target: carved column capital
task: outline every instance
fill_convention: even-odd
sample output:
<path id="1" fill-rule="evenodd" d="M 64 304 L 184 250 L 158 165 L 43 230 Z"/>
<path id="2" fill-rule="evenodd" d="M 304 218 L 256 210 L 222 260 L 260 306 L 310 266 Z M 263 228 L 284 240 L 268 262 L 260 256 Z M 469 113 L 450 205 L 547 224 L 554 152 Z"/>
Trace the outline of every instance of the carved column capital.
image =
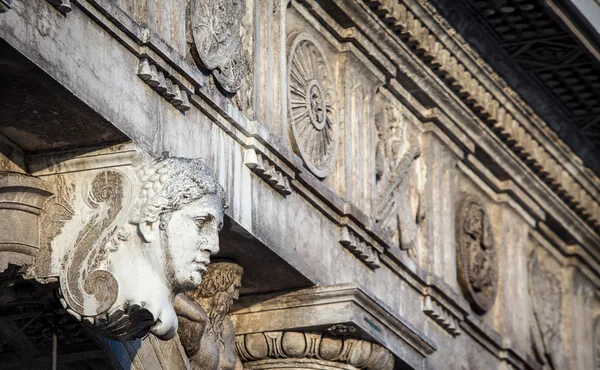
<path id="1" fill-rule="evenodd" d="M 52 194 L 51 187 L 39 178 L 20 173 L 6 172 L 0 174 L 0 231 L 0 271 L 5 270 L 9 264 L 20 265 L 32 265 L 39 248 L 38 216 L 41 214 L 44 201 Z"/>
<path id="2" fill-rule="evenodd" d="M 390 351 L 380 345 L 356 338 L 342 336 L 336 337 L 321 333 L 313 332 L 286 332 L 278 331 L 247 334 L 236 336 L 236 349 L 246 368 L 251 369 L 341 369 L 390 370 L 394 369 L 394 357 Z"/>

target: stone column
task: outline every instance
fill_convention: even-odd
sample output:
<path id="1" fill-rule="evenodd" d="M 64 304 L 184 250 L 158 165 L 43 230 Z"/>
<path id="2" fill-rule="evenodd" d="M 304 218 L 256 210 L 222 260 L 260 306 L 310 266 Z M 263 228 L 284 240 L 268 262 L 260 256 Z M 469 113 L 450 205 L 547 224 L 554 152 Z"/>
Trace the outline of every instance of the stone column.
<path id="1" fill-rule="evenodd" d="M 9 264 L 20 266 L 32 265 L 39 248 L 39 241 L 38 218 L 41 213 L 44 201 L 52 194 L 49 185 L 39 178 L 20 173 L 6 172 L 0 174 L 0 272 L 5 270 Z"/>
<path id="2" fill-rule="evenodd" d="M 394 357 L 390 351 L 380 345 L 364 340 L 347 336 L 333 336 L 329 334 L 314 332 L 286 332 L 279 331 L 271 332 L 255 333 L 236 336 L 236 350 L 246 369 L 318 369 L 327 370 L 340 369 L 353 370 L 357 369 L 374 370 L 392 370 L 394 366 Z"/>

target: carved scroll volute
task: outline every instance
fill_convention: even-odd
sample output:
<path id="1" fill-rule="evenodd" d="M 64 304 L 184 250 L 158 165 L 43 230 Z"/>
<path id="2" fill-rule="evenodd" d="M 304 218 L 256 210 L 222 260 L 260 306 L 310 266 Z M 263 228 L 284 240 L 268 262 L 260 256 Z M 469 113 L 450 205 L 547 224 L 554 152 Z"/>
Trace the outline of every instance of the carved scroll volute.
<path id="1" fill-rule="evenodd" d="M 38 218 L 42 210 L 43 203 L 51 194 L 51 187 L 41 179 L 20 173 L 6 172 L 0 174 L 0 231 L 0 272 L 7 268 L 9 263 L 20 266 L 33 264 L 39 249 L 39 241 Z"/>
<path id="2" fill-rule="evenodd" d="M 462 291 L 474 310 L 480 314 L 487 312 L 494 303 L 498 289 L 498 259 L 489 216 L 483 204 L 471 196 L 467 196 L 460 205 L 457 211 L 456 245 L 457 251 L 457 267 L 458 281 Z"/>
<path id="3" fill-rule="evenodd" d="M 118 216 L 124 209 L 123 205 L 125 192 L 131 194 L 131 186 L 123 173 L 115 170 L 98 172 L 83 189 L 83 200 L 87 209 L 87 222 L 77 235 L 72 251 L 65 256 L 61 278 L 61 292 L 69 311 L 77 317 L 93 319 L 109 310 L 116 301 L 118 293 L 118 282 L 111 273 L 103 269 L 99 269 L 99 265 L 106 253 L 107 245 L 110 249 L 110 240 L 118 226 L 116 221 Z"/>

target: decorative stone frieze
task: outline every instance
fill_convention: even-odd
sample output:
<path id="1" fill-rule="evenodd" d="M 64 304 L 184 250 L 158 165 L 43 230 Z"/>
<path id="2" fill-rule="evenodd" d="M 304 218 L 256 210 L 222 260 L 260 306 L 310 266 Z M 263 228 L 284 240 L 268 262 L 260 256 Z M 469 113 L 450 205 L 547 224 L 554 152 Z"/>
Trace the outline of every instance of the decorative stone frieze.
<path id="1" fill-rule="evenodd" d="M 243 270 L 240 266 L 232 263 L 223 262 L 209 265 L 200 286 L 194 290 L 179 295 L 176 299 L 176 307 L 179 323 L 178 334 L 186 353 L 189 358 L 192 369 L 213 370 L 231 370 L 236 369 L 239 361 L 235 353 L 235 330 L 228 313 L 234 301 L 238 299 Z"/>
<path id="2" fill-rule="evenodd" d="M 291 194 L 290 182 L 288 177 L 283 170 L 282 170 L 265 156 L 262 155 L 254 149 L 247 149 L 245 153 L 245 157 L 244 161 L 246 166 L 254 173 L 266 182 L 278 192 L 285 196 Z"/>
<path id="3" fill-rule="evenodd" d="M 190 5 L 190 13 L 191 33 L 193 37 L 193 53 L 199 65 L 212 73 L 220 87 L 231 94 L 239 90 L 247 73 L 247 64 L 242 52 L 241 25 L 246 9 L 245 0 L 191 0 Z"/>
<path id="4" fill-rule="evenodd" d="M 236 349 L 246 369 L 300 369 L 304 368 L 333 369 L 339 369 L 341 364 L 351 365 L 345 369 L 385 370 L 392 370 L 394 366 L 394 357 L 388 350 L 381 346 L 367 341 L 349 337 L 332 337 L 325 334 L 313 332 L 283 332 L 279 331 L 249 334 L 236 336 Z"/>
<path id="5" fill-rule="evenodd" d="M 335 86 L 332 71 L 318 42 L 308 32 L 296 35 L 291 46 L 288 61 L 288 105 L 290 126 L 294 143 L 297 150 L 307 166 L 314 175 L 320 178 L 324 178 L 330 173 L 335 162 L 338 148 L 340 131 L 338 121 Z"/>
<path id="6" fill-rule="evenodd" d="M 0 172 L 0 231 L 0 272 L 4 271 L 10 264 L 21 266 L 34 264 L 40 245 L 38 226 L 38 221 L 45 201 L 52 193 L 51 186 L 41 179 L 21 173 L 9 172 Z"/>
<path id="7" fill-rule="evenodd" d="M 562 299 L 563 297 L 560 280 L 556 275 L 545 268 L 541 263 L 537 254 L 534 251 L 530 257 L 529 266 L 529 293 L 532 310 L 532 321 L 530 329 L 533 351 L 538 361 L 543 364 L 548 364 L 552 370 L 569 369 L 567 358 L 563 348 L 563 342 L 561 337 L 562 313 Z"/>
<path id="8" fill-rule="evenodd" d="M 119 340 L 131 340 L 146 335 L 149 331 L 162 339 L 173 338 L 177 329 L 177 319 L 173 306 L 174 295 L 199 285 L 211 255 L 219 251 L 218 233 L 222 225 L 224 201 L 224 193 L 213 174 L 201 160 L 167 157 L 151 161 L 143 161 L 132 168 L 101 169 L 77 176 L 73 218 L 64 223 L 61 234 L 54 239 L 52 246 L 55 259 L 61 263 L 58 268 L 61 290 L 61 302 L 70 313 L 106 337 Z"/>
<path id="9" fill-rule="evenodd" d="M 585 221 L 594 227 L 600 223 L 600 201 L 581 185 L 567 168 L 562 165 L 539 140 L 537 135 L 532 134 L 511 111 L 511 107 L 505 107 L 502 98 L 498 98 L 481 82 L 475 71 L 470 71 L 456 55 L 446 46 L 444 41 L 438 39 L 437 35 L 429 30 L 414 12 L 406 5 L 396 0 L 365 0 L 366 4 L 373 9 L 380 18 L 386 24 L 403 40 L 408 44 L 427 65 L 440 76 L 443 80 L 510 148 L 525 164 L 526 164 L 570 207 Z M 463 51 L 468 51 L 481 66 L 491 71 L 490 67 L 466 45 Z M 528 117 L 534 117 L 533 113 L 521 101 L 520 108 L 528 113 Z M 455 36 L 456 31 L 445 25 L 447 34 Z M 542 122 L 538 122 L 545 132 L 549 131 Z M 444 26 L 443 21 L 438 14 L 435 18 Z M 535 121 L 542 121 L 536 116 Z"/>
<path id="10" fill-rule="evenodd" d="M 369 243 L 348 227 L 342 227 L 340 230 L 340 243 L 360 260 L 372 269 L 376 269 L 380 267 L 380 261 L 378 251 Z"/>
<path id="11" fill-rule="evenodd" d="M 182 87 L 173 76 L 170 76 L 161 70 L 157 69 L 156 65 L 146 58 L 142 58 L 139 62 L 138 69 L 138 75 L 144 82 L 168 101 L 176 108 L 182 112 L 188 111 L 190 107 L 189 99 L 187 90 Z"/>
<path id="12" fill-rule="evenodd" d="M 474 310 L 481 314 L 489 310 L 494 303 L 498 290 L 498 264 L 497 253 L 492 232 L 490 218 L 483 204 L 471 196 L 467 196 L 462 202 L 457 211 L 456 246 L 458 280 L 462 291 Z"/>

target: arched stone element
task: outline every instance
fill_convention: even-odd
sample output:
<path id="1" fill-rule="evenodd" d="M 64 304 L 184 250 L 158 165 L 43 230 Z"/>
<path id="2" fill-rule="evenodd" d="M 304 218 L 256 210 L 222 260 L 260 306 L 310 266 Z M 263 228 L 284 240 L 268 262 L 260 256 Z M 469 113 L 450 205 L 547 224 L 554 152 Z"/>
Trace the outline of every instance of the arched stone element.
<path id="1" fill-rule="evenodd" d="M 42 211 L 43 203 L 52 194 L 51 187 L 39 178 L 20 173 L 6 172 L 0 174 L 0 231 L 0 272 L 5 270 L 11 264 L 20 266 L 33 264 L 39 248 L 39 241 L 38 218 Z"/>
<path id="2" fill-rule="evenodd" d="M 364 340 L 345 336 L 335 337 L 320 333 L 310 332 L 264 332 L 236 336 L 236 347 L 246 369 L 343 369 L 390 370 L 394 369 L 394 357 L 388 350 L 381 346 Z"/>

